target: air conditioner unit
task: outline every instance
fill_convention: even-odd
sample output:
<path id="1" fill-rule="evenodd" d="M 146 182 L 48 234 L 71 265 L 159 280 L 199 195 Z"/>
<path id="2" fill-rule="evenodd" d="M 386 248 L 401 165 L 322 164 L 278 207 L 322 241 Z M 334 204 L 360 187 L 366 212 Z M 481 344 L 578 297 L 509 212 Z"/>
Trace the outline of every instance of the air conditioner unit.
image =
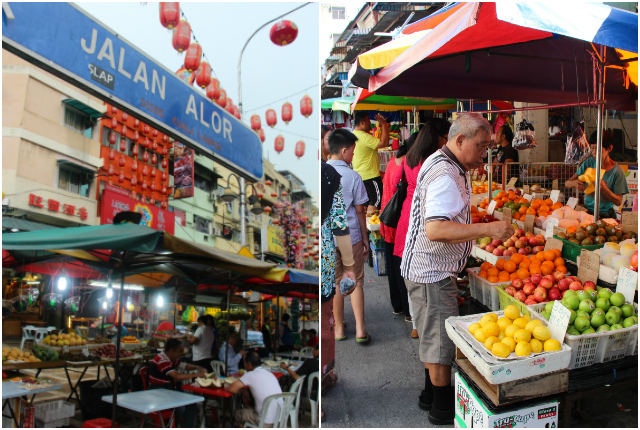
<path id="1" fill-rule="evenodd" d="M 210 201 L 216 201 L 217 197 L 216 193 L 217 192 L 213 191 L 210 193 L 209 200 Z"/>

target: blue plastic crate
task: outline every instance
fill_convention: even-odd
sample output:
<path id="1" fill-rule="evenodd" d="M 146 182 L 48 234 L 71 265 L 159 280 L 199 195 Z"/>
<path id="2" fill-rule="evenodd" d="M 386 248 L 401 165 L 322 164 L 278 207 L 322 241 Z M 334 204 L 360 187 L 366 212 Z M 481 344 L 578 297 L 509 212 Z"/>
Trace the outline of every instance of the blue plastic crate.
<path id="1" fill-rule="evenodd" d="M 371 242 L 370 244 L 373 258 L 374 268 L 378 276 L 387 276 L 386 257 L 386 253 L 385 248 L 376 248 Z"/>

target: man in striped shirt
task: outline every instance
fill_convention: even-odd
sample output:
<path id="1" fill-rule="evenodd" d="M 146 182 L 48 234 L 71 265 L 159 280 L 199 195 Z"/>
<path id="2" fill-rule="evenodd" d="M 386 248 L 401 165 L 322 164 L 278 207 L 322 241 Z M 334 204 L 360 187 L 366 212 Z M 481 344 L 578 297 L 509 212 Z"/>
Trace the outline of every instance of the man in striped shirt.
<path id="1" fill-rule="evenodd" d="M 454 393 L 451 384 L 451 364 L 455 351 L 455 346 L 446 333 L 445 320 L 450 316 L 458 316 L 456 279 L 465 266 L 474 239 L 488 236 L 494 239 L 507 240 L 514 232 L 508 222 L 496 222 L 485 224 L 471 224 L 470 201 L 471 189 L 468 171 L 481 166 L 491 140 L 491 127 L 488 121 L 478 114 L 463 114 L 451 125 L 448 143 L 424 162 L 420 170 L 413 200 L 401 269 L 413 305 L 414 317 L 420 340 L 420 359 L 425 365 L 425 388 L 419 397 L 419 407 L 429 411 L 428 420 L 435 425 L 452 425 L 454 418 Z"/>

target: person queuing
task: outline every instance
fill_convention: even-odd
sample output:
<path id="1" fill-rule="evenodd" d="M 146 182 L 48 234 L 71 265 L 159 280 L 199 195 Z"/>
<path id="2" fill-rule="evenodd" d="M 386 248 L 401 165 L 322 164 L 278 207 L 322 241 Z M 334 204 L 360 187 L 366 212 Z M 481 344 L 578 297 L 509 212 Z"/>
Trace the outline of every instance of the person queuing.
<path id="1" fill-rule="evenodd" d="M 600 197 L 599 218 L 611 218 L 616 219 L 616 213 L 614 207 L 622 205 L 622 199 L 623 195 L 629 193 L 629 189 L 624 172 L 620 166 L 610 158 L 610 154 L 613 150 L 614 139 L 612 133 L 608 132 L 604 132 L 602 138 L 601 161 L 601 169 L 605 171 L 600 183 Z M 585 173 L 586 168 L 596 168 L 597 132 L 593 132 L 590 137 L 589 141 L 592 157 L 587 158 L 579 167 L 577 171 L 565 184 L 565 188 L 576 188 L 581 192 L 585 192 L 586 186 L 577 178 Z M 584 195 L 584 204 L 589 214 L 594 215 L 595 207 L 595 192 Z"/>
<path id="2" fill-rule="evenodd" d="M 149 370 L 149 389 L 167 389 L 181 391 L 181 382 L 193 379 L 206 377 L 206 370 L 202 367 L 191 364 L 181 363 L 179 359 L 183 351 L 182 345 L 180 339 L 170 339 L 166 342 L 164 351 L 155 356 L 150 363 Z M 182 428 L 193 428 L 195 423 L 196 410 L 197 404 L 180 407 L 175 409 L 175 421 L 177 424 L 182 422 Z M 195 374 L 182 373 L 182 371 L 196 370 L 199 372 Z"/>
<path id="3" fill-rule="evenodd" d="M 290 317 L 289 313 L 284 313 L 279 325 L 279 341 L 280 339 L 278 350 L 280 352 L 290 352 L 293 348 L 293 334 L 288 324 Z"/>
<path id="4" fill-rule="evenodd" d="M 381 208 L 383 186 L 380 174 L 380 163 L 378 153 L 378 149 L 389 146 L 389 123 L 378 113 L 375 118 L 378 122 L 378 126 L 381 130 L 381 138 L 377 139 L 370 134 L 371 128 L 371 122 L 368 111 L 359 111 L 355 113 L 354 120 L 355 127 L 353 132 L 357 140 L 355 150 L 352 158 L 353 166 L 353 170 L 358 173 L 363 181 L 368 197 L 367 213 Z M 330 156 L 333 158 L 333 151 Z"/>
<path id="5" fill-rule="evenodd" d="M 220 348 L 219 355 L 219 359 L 221 362 L 226 364 L 226 374 L 229 375 L 235 373 L 239 371 L 239 364 L 245 354 L 245 350 L 241 350 L 236 353 L 235 348 L 238 341 L 236 332 L 229 336 L 228 342 L 223 343 L 222 347 Z"/>
<path id="6" fill-rule="evenodd" d="M 412 337 L 419 337 L 420 335 L 413 317 L 413 307 L 409 302 L 407 288 L 400 270 L 405 248 L 405 242 L 408 230 L 412 208 L 412 203 L 417 184 L 417 177 L 425 160 L 446 144 L 450 127 L 450 123 L 446 119 L 434 118 L 427 122 L 418 134 L 395 176 L 391 185 L 394 190 L 404 174 L 407 185 L 407 196 L 403 203 L 401 214 L 396 233 L 396 239 L 392 255 L 393 269 L 396 274 L 398 289 L 403 300 L 403 305 L 407 307 L 410 315 L 408 319 L 413 324 Z"/>
<path id="7" fill-rule="evenodd" d="M 209 372 L 211 372 L 212 348 L 215 338 L 211 329 L 207 324 L 208 316 L 202 315 L 197 318 L 197 328 L 194 334 L 187 336 L 187 340 L 192 346 L 192 364 L 204 368 Z"/>
<path id="8" fill-rule="evenodd" d="M 343 275 L 340 280 L 348 278 L 355 282 L 354 261 L 345 204 L 339 175 L 333 167 L 322 160 L 321 165 L 321 262 L 320 266 L 321 272 L 321 345 L 322 391 L 328 390 L 333 387 L 338 379 L 335 373 L 335 344 L 333 310 L 333 299 L 336 292 L 336 267 L 337 255 L 335 245 L 339 248 Z M 321 421 L 325 421 L 326 417 L 325 413 L 321 409 Z M 344 294 L 343 298 L 355 290 L 355 286 Z"/>
<path id="9" fill-rule="evenodd" d="M 468 171 L 479 167 L 491 143 L 491 125 L 479 114 L 463 114 L 450 126 L 447 144 L 426 159 L 419 171 L 411 208 L 411 212 L 401 269 L 412 304 L 416 325 L 420 338 L 419 355 L 425 369 L 425 384 L 418 400 L 419 407 L 429 411 L 428 418 L 431 423 L 437 425 L 453 425 L 455 398 L 451 380 L 451 364 L 455 351 L 455 346 L 445 331 L 445 321 L 449 316 L 459 316 L 457 300 L 457 276 L 463 269 L 470 254 L 473 240 L 488 236 L 493 239 L 506 240 L 515 232 L 510 224 L 502 221 L 483 224 L 472 224 L 470 214 L 470 199 L 471 189 Z"/>
<path id="10" fill-rule="evenodd" d="M 248 407 L 237 410 L 235 416 L 238 427 L 244 427 L 246 422 L 251 423 L 254 427 L 259 425 L 263 406 L 265 399 L 270 396 L 283 393 L 277 379 L 272 373 L 261 366 L 261 360 L 259 355 L 254 351 L 248 351 L 244 356 L 244 367 L 246 372 L 236 381 L 228 387 L 228 391 L 233 394 L 242 393 L 242 397 L 245 405 L 250 405 L 249 393 L 255 402 L 255 408 Z M 278 403 L 282 408 L 283 404 L 282 398 L 270 404 L 264 423 L 266 427 L 272 428 L 277 416 Z"/>
<path id="11" fill-rule="evenodd" d="M 358 139 L 353 133 L 344 129 L 333 130 L 329 136 L 329 145 L 331 153 L 331 158 L 327 163 L 336 169 L 339 175 L 346 207 L 353 255 L 355 261 L 356 285 L 355 290 L 351 295 L 351 303 L 356 323 L 356 342 L 365 343 L 369 342 L 370 337 L 366 330 L 364 312 L 364 259 L 369 251 L 368 233 L 366 227 L 366 220 L 365 205 L 369 198 L 363 181 L 357 173 L 349 167 L 354 157 Z M 340 294 L 334 298 L 335 340 L 342 341 L 347 338 L 344 332 L 344 298 Z M 336 266 L 336 279 L 340 279 L 342 275 L 342 267 L 339 257 Z"/>

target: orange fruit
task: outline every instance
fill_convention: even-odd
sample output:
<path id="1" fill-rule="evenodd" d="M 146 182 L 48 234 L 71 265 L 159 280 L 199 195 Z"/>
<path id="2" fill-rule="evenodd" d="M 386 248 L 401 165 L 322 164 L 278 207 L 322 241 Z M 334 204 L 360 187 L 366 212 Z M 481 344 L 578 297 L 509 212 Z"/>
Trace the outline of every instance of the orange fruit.
<path id="1" fill-rule="evenodd" d="M 536 254 L 536 259 L 541 262 L 544 261 L 545 261 L 545 255 L 544 251 L 541 251 Z"/>
<path id="2" fill-rule="evenodd" d="M 501 271 L 504 270 L 504 265 L 506 261 L 505 259 L 501 258 L 499 259 L 498 259 L 495 265 L 496 268 Z"/>
<path id="3" fill-rule="evenodd" d="M 548 206 L 552 206 L 553 205 L 553 201 L 549 198 L 545 200 L 544 199 L 544 203 Z"/>
<path id="4" fill-rule="evenodd" d="M 520 264 L 525 257 L 523 255 L 519 254 L 515 253 L 517 254 L 512 254 L 510 261 L 512 261 L 516 264 Z"/>
<path id="5" fill-rule="evenodd" d="M 483 202 L 479 204 L 479 208 L 482 209 L 488 208 L 486 207 L 489 206 L 485 203 Z"/>
<path id="6" fill-rule="evenodd" d="M 531 260 L 530 260 L 526 258 L 517 266 L 522 269 L 527 269 L 529 268 L 531 264 Z"/>
<path id="7" fill-rule="evenodd" d="M 559 266 L 554 269 L 557 271 L 559 271 L 566 274 L 568 270 L 567 270 L 566 266 L 562 265 L 563 266 Z"/>
<path id="8" fill-rule="evenodd" d="M 553 249 L 553 250 L 556 255 L 556 257 L 561 257 L 561 250 L 557 249 Z"/>
<path id="9" fill-rule="evenodd" d="M 530 274 L 529 270 L 525 269 L 519 269 L 517 270 L 518 278 L 520 279 L 524 279 L 530 276 Z"/>
<path id="10" fill-rule="evenodd" d="M 473 213 L 477 213 L 478 211 L 478 209 L 476 208 L 477 207 L 472 205 L 470 210 L 472 214 Z"/>
<path id="11" fill-rule="evenodd" d="M 507 197 L 503 197 L 502 200 L 503 203 L 506 203 L 510 201 L 511 200 Z"/>
<path id="12" fill-rule="evenodd" d="M 512 219 L 517 220 L 519 221 L 521 217 L 521 214 L 519 212 L 515 212 L 517 213 L 512 214 Z"/>
<path id="13" fill-rule="evenodd" d="M 510 276 L 508 272 L 504 271 L 501 271 L 498 276 L 499 283 L 500 282 L 507 282 L 510 280 Z"/>
<path id="14" fill-rule="evenodd" d="M 549 212 L 550 208 L 548 205 L 544 204 L 543 205 L 542 204 L 538 210 L 538 212 Z"/>
<path id="15" fill-rule="evenodd" d="M 483 262 L 480 267 L 482 271 L 486 271 L 493 266 L 491 263 L 487 262 Z"/>
<path id="16" fill-rule="evenodd" d="M 498 276 L 499 272 L 499 271 L 496 267 L 492 267 L 486 271 L 489 277 L 494 276 Z"/>
<path id="17" fill-rule="evenodd" d="M 541 274 L 547 276 L 545 275 L 549 275 L 553 273 L 555 266 L 552 269 L 550 266 L 546 265 L 542 265 L 541 268 Z"/>
<path id="18" fill-rule="evenodd" d="M 558 257 L 553 261 L 554 263 L 554 267 L 563 266 L 565 265 L 564 260 L 563 258 L 559 257 Z"/>
<path id="19" fill-rule="evenodd" d="M 529 271 L 531 275 L 536 274 L 541 274 L 542 272 L 540 267 L 533 266 L 529 268 Z"/>
<path id="20" fill-rule="evenodd" d="M 567 228 L 567 233 L 575 232 L 574 233 L 578 230 L 577 229 L 575 226 L 569 226 L 571 227 Z"/>
<path id="21" fill-rule="evenodd" d="M 555 252 L 554 252 L 550 250 L 546 250 L 548 251 L 544 251 L 544 259 L 548 261 L 552 261 L 556 259 Z"/>
<path id="22" fill-rule="evenodd" d="M 488 215 L 487 211 L 484 211 L 484 210 L 480 212 L 479 215 L 479 216 L 483 217 L 487 215 Z M 486 209 L 486 206 L 485 207 Z"/>
<path id="23" fill-rule="evenodd" d="M 506 261 L 503 265 L 504 270 L 509 273 L 514 273 L 516 270 L 516 264 L 512 261 Z"/>
<path id="24" fill-rule="evenodd" d="M 514 272 L 510 274 L 510 280 L 512 280 L 518 278 L 517 272 L 514 271 Z"/>
<path id="25" fill-rule="evenodd" d="M 498 191 L 497 197 L 502 198 L 502 197 L 506 197 L 507 195 L 508 194 L 504 191 L 500 191 L 499 193 Z"/>
<path id="26" fill-rule="evenodd" d="M 488 276 L 487 281 L 490 283 L 498 283 L 499 281 L 498 277 L 496 276 Z"/>
<path id="27" fill-rule="evenodd" d="M 563 207 L 562 203 L 558 202 L 555 203 L 551 206 L 552 210 L 556 210 L 561 208 L 562 207 Z"/>
<path id="28" fill-rule="evenodd" d="M 502 200 L 498 200 L 496 204 L 496 208 L 502 208 L 504 206 L 504 202 Z"/>
<path id="29" fill-rule="evenodd" d="M 481 270 L 478 274 L 478 276 L 482 278 L 487 279 L 487 275 L 488 276 L 486 271 L 485 270 Z"/>
<path id="30" fill-rule="evenodd" d="M 534 200 L 531 204 L 530 207 L 531 208 L 536 210 L 540 208 L 540 204 Z"/>
<path id="31" fill-rule="evenodd" d="M 523 206 L 521 207 L 520 207 L 518 211 L 521 215 L 525 215 L 528 209 L 524 206 Z"/>
<path id="32" fill-rule="evenodd" d="M 527 208 L 525 213 L 528 215 L 536 215 L 536 211 L 533 209 L 529 208 L 528 210 Z"/>

